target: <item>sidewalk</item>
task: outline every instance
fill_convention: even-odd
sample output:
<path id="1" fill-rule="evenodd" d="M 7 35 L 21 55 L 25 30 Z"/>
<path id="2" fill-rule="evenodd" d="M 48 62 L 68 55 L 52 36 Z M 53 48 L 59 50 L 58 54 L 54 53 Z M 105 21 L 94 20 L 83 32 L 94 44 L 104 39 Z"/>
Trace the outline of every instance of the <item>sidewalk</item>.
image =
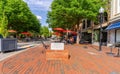
<path id="1" fill-rule="evenodd" d="M 46 54 L 41 52 L 44 50 L 45 50 L 42 46 L 38 46 L 25 51 L 21 53 L 15 55 L 4 60 L 0 62 L 0 74 L 120 74 L 120 57 L 117 57 L 111 56 L 107 54 L 106 53 L 110 51 L 110 49 L 106 47 L 102 47 L 102 51 L 98 51 L 98 46 L 92 45 L 79 45 L 73 44 L 75 45 L 67 45 L 64 47 L 68 50 L 69 50 L 70 55 L 70 59 L 65 61 L 61 61 L 55 60 L 47 61 L 45 55 Z M 114 52 L 116 56 L 116 53 L 117 49 L 114 49 L 113 53 Z"/>
<path id="2" fill-rule="evenodd" d="M 31 44 L 23 43 L 21 44 L 23 45 L 19 44 L 16 50 L 7 52 L 5 53 L 1 52 L 0 55 L 0 61 L 4 60 L 5 59 L 15 55 L 22 52 L 28 50 L 26 49 L 30 48 L 34 46 L 37 46 L 37 44 Z M 39 45 L 39 44 L 38 43 L 38 45 Z"/>

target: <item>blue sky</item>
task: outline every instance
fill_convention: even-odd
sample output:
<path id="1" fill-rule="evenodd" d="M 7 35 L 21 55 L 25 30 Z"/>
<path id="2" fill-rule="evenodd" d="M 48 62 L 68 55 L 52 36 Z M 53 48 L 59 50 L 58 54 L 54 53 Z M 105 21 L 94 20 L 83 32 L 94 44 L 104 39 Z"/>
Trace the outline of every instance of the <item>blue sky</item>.
<path id="1" fill-rule="evenodd" d="M 50 10 L 50 6 L 52 2 L 52 0 L 24 0 L 28 5 L 30 9 L 33 13 L 33 15 L 34 13 L 37 17 L 41 22 L 42 26 L 45 25 L 43 26 L 48 26 L 47 22 L 46 24 L 47 15 L 47 11 Z"/>

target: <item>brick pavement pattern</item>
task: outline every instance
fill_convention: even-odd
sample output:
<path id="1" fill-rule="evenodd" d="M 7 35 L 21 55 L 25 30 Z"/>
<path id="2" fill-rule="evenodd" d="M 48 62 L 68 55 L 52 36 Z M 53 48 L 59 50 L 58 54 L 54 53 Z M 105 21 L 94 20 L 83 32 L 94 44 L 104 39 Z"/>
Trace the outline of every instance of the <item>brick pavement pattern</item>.
<path id="1" fill-rule="evenodd" d="M 98 47 L 93 45 L 79 45 L 73 44 L 75 45 L 67 45 L 65 46 L 68 50 L 70 54 L 70 58 L 71 59 L 62 61 L 60 60 L 46 60 L 46 57 L 45 52 L 42 51 L 45 50 L 42 46 L 35 47 L 23 52 L 11 57 L 0 62 L 0 74 L 120 74 L 120 57 L 115 57 L 107 55 L 107 54 L 105 53 L 110 51 L 110 49 L 106 47 L 102 47 L 102 51 L 100 52 L 98 51 Z M 117 49 L 116 48 L 113 52 L 116 54 Z"/>

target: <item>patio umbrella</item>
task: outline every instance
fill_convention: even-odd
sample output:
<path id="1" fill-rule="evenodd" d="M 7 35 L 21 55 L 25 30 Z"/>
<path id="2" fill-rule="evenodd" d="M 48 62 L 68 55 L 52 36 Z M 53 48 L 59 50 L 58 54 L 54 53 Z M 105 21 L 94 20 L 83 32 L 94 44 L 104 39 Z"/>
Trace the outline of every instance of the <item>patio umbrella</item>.
<path id="1" fill-rule="evenodd" d="M 31 33 L 27 32 L 23 32 L 20 34 L 29 35 L 30 37 Z"/>
<path id="2" fill-rule="evenodd" d="M 8 30 L 8 32 L 12 33 L 16 33 L 18 31 L 12 30 Z"/>
<path id="3" fill-rule="evenodd" d="M 16 33 L 18 31 L 14 30 L 10 29 L 12 30 L 8 30 L 9 34 L 9 36 L 7 37 L 14 38 L 17 36 Z"/>
<path id="4" fill-rule="evenodd" d="M 62 32 L 73 32 L 70 30 L 65 30 Z"/>
<path id="5" fill-rule="evenodd" d="M 58 32 L 53 32 L 52 34 L 59 36 L 62 36 L 62 34 Z"/>
<path id="6" fill-rule="evenodd" d="M 73 31 L 72 33 L 73 35 L 77 35 L 77 33 Z"/>
<path id="7" fill-rule="evenodd" d="M 72 33 L 70 34 L 74 35 L 76 35 L 78 34 L 74 31 L 68 30 L 66 30 L 62 32 Z"/>
<path id="8" fill-rule="evenodd" d="M 60 33 L 56 32 L 51 33 L 54 35 L 58 35 Z"/>
<path id="9" fill-rule="evenodd" d="M 58 31 L 63 32 L 65 30 L 62 28 L 54 28 L 52 29 Z"/>

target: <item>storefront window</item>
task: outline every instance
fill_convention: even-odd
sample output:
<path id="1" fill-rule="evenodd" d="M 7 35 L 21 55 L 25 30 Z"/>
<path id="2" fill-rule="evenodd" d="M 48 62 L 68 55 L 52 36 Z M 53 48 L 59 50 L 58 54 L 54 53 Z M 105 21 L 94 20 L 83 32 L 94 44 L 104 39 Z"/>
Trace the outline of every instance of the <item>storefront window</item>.
<path id="1" fill-rule="evenodd" d="M 117 1 L 119 1 L 118 6 L 118 10 L 119 8 L 118 13 L 120 13 L 120 0 Z"/>
<path id="2" fill-rule="evenodd" d="M 99 32 L 100 31 L 96 30 L 95 29 L 93 38 L 95 42 L 98 42 L 99 40 Z"/>
<path id="3" fill-rule="evenodd" d="M 83 22 L 83 29 L 85 29 L 85 19 Z"/>
<path id="4" fill-rule="evenodd" d="M 87 20 L 87 28 L 90 27 L 91 27 L 91 20 Z"/>
<path id="5" fill-rule="evenodd" d="M 116 14 L 120 13 L 120 0 L 115 0 L 116 2 L 115 1 L 115 6 Z"/>

